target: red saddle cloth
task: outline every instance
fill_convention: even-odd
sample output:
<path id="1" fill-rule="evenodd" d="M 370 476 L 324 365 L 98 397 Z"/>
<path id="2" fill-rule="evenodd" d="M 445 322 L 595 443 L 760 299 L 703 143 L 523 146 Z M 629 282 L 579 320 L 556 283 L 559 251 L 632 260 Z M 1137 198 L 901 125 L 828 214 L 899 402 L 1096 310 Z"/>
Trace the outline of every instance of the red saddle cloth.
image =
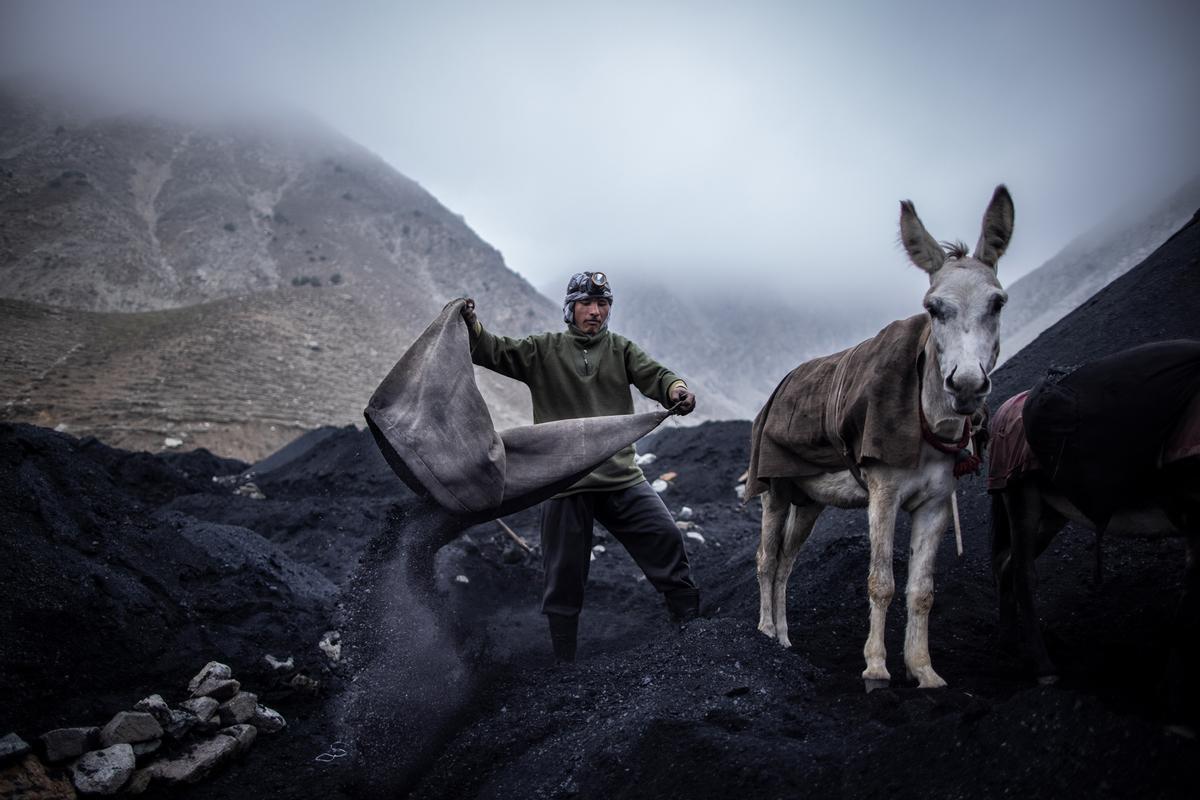
<path id="1" fill-rule="evenodd" d="M 1026 440 L 1022 413 L 1029 390 L 1010 397 L 992 416 L 990 421 L 988 491 L 1003 490 L 1010 479 L 1040 468 L 1040 463 Z M 1192 399 L 1182 418 L 1173 430 L 1163 449 L 1161 463 L 1165 464 L 1200 455 L 1200 394 Z"/>
<path id="2" fill-rule="evenodd" d="M 1040 468 L 1040 463 L 1025 439 L 1022 411 L 1029 392 L 1026 390 L 1010 398 L 992 415 L 989 424 L 988 459 L 988 491 L 1003 490 L 1012 477 Z"/>

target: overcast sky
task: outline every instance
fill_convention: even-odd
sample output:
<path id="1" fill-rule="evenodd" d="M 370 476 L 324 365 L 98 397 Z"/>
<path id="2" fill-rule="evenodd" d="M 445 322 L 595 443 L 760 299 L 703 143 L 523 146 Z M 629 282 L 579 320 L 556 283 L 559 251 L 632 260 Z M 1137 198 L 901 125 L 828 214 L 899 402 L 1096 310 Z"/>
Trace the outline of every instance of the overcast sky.
<path id="1" fill-rule="evenodd" d="M 623 275 L 759 286 L 793 293 L 820 289 L 843 294 L 866 281 L 887 297 L 918 298 L 925 281 L 897 247 L 898 200 L 910 197 L 935 237 L 975 242 L 981 214 L 995 184 L 1006 181 L 1016 203 L 1016 235 L 1000 274 L 1009 283 L 1126 202 L 1168 193 L 1200 170 L 1200 3 L 1157 0 L 1054 2 L 504 2 L 165 2 L 0 2 L 0 75 L 44 73 L 178 108 L 204 108 L 215 100 L 294 105 L 312 111 L 423 185 L 505 255 L 507 263 L 540 287 L 557 286 L 579 268 L 607 268 L 618 288 Z"/>

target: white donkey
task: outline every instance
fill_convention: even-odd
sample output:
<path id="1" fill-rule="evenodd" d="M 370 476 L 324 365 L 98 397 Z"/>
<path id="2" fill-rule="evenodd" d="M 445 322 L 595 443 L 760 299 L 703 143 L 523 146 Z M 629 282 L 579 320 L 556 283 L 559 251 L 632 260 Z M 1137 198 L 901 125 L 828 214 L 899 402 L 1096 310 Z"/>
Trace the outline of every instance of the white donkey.
<path id="1" fill-rule="evenodd" d="M 895 323 L 851 350 L 801 365 L 783 381 L 756 421 L 747 497 L 763 493 L 763 515 L 757 567 L 761 603 L 758 630 L 789 647 L 785 591 L 797 554 L 825 507 L 868 508 L 871 555 L 868 579 L 870 630 L 864 650 L 866 667 L 862 675 L 868 691 L 888 684 L 884 631 L 886 612 L 894 594 L 893 547 L 895 519 L 901 507 L 912 516 L 911 553 L 906 591 L 908 616 L 903 655 L 908 673 L 923 689 L 947 685 L 932 667 L 928 644 L 928 620 L 933 601 L 933 573 L 937 542 L 950 525 L 956 462 L 964 458 L 971 417 L 979 411 L 991 388 L 989 376 L 999 353 L 999 316 L 1007 297 L 997 278 L 996 263 L 1006 249 L 1013 229 L 1014 209 L 1008 190 L 998 185 L 983 219 L 982 232 L 973 255 L 961 243 L 942 246 L 927 232 L 910 201 L 901 202 L 900 229 L 902 243 L 913 263 L 930 275 L 930 288 L 923 299 L 927 314 Z M 856 402 L 846 388 L 857 380 L 861 395 L 875 397 L 873 409 L 860 402 L 858 420 L 837 423 L 838 413 Z M 901 415 L 890 407 L 901 385 L 911 388 L 912 400 Z M 880 341 L 902 328 L 913 343 L 904 348 Z M 880 454 L 902 440 L 908 453 L 890 461 Z M 911 363 L 884 363 L 902 351 L 915 355 Z M 813 456 L 817 446 L 832 448 L 833 459 Z M 793 468 L 779 466 L 794 454 Z"/>

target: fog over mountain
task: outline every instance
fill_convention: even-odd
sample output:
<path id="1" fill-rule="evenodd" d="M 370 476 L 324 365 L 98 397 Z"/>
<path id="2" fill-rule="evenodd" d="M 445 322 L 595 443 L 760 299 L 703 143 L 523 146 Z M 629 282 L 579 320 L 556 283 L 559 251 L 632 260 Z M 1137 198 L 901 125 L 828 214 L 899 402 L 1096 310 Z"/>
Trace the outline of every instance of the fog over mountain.
<path id="1" fill-rule="evenodd" d="M 1149 205 L 1141 204 L 1125 208 L 1097 225 L 1073 241 L 1035 270 L 1025 275 L 1008 287 L 1009 302 L 1004 311 L 1001 360 L 1007 359 L 1034 340 L 1038 335 L 1144 259 L 1190 220 L 1200 205 L 1200 177 L 1195 177 L 1172 193 Z"/>
<path id="2" fill-rule="evenodd" d="M 450 298 L 473 294 L 491 305 L 493 320 L 515 334 L 545 328 L 557 315 L 555 307 L 504 265 L 503 257 L 428 193 L 357 144 L 306 117 L 295 117 L 287 127 L 184 123 L 153 116 L 85 114 L 8 87 L 0 90 L 0 147 L 0 323 L 0 417 L 89 433 L 126 446 L 161 448 L 168 438 L 252 458 L 264 455 L 305 429 L 358 421 L 368 396 L 409 343 Z M 529 417 L 529 400 L 524 389 L 490 374 L 480 378 L 499 423 L 513 424 Z"/>

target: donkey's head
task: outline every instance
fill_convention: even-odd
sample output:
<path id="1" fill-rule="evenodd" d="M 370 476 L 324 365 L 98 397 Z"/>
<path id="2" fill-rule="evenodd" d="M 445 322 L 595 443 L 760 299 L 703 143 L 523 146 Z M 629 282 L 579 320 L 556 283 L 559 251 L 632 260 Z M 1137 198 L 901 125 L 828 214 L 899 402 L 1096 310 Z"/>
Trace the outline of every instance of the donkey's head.
<path id="1" fill-rule="evenodd" d="M 910 200 L 901 202 L 900 230 L 902 242 L 911 260 L 930 275 L 930 288 L 924 299 L 924 305 L 932 321 L 932 338 L 946 393 L 956 413 L 971 414 L 977 410 L 991 390 L 990 372 L 994 367 L 999 351 L 999 318 L 1007 296 L 997 278 L 997 262 L 1008 246 L 1014 223 L 1014 207 L 1007 189 L 1001 184 L 996 189 L 983 218 L 981 234 L 973 254 L 968 255 L 966 246 L 961 243 L 941 245 L 927 232 Z"/>

